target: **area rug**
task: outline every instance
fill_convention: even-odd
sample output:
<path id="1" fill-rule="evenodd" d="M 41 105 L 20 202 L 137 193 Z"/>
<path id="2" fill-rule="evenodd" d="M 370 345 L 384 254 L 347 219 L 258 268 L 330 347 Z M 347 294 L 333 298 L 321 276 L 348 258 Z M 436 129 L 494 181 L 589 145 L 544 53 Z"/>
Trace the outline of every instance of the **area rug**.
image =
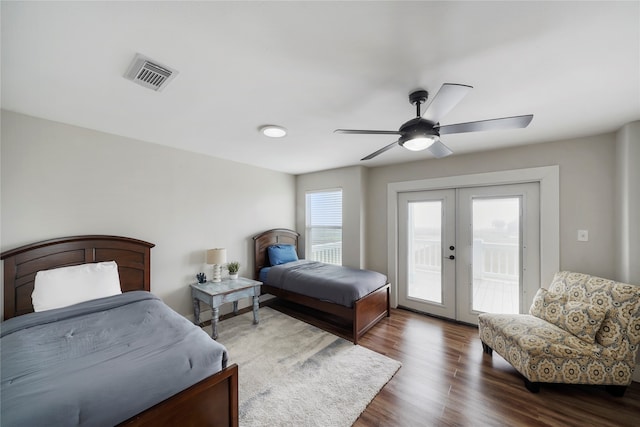
<path id="1" fill-rule="evenodd" d="M 259 309 L 260 324 L 252 325 L 252 312 L 221 321 L 218 327 L 219 334 L 218 341 L 227 347 L 229 354 L 229 363 L 237 363 L 239 367 L 239 414 L 241 427 L 262 426 L 319 426 L 328 427 L 351 426 L 385 384 L 390 380 L 400 367 L 401 363 L 336 336 L 267 307 Z"/>

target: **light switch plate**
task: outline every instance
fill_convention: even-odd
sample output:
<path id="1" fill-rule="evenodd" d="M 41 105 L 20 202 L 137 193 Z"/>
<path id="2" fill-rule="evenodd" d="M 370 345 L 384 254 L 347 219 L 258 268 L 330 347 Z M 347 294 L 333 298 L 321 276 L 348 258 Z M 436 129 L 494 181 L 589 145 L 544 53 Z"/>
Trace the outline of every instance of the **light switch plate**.
<path id="1" fill-rule="evenodd" d="M 588 230 L 578 230 L 577 240 L 585 242 L 588 241 Z"/>

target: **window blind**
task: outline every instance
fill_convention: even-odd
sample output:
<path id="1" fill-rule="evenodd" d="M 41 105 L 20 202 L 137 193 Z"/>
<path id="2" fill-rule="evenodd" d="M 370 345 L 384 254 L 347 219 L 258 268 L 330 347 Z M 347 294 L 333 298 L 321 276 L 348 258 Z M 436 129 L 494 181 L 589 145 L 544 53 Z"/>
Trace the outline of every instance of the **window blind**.
<path id="1" fill-rule="evenodd" d="M 310 192 L 306 194 L 306 238 L 307 243 L 306 258 L 312 260 L 340 265 L 342 264 L 342 190 L 332 190 L 328 191 Z"/>

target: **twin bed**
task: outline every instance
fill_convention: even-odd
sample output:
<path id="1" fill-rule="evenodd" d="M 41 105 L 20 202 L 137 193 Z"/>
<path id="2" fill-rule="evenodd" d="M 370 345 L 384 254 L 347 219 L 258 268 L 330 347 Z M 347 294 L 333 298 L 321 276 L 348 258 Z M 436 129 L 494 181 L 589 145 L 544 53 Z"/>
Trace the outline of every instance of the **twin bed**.
<path id="1" fill-rule="evenodd" d="M 238 426 L 238 365 L 227 366 L 226 349 L 150 293 L 150 250 L 153 244 L 134 239 L 110 236 L 78 236 L 41 242 L 4 252 L 4 321 L 1 328 L 2 425 L 128 425 L 135 426 L 181 425 Z M 116 261 L 122 294 L 90 300 L 62 308 L 33 312 L 32 295 L 36 273 L 44 270 L 105 261 Z"/>
<path id="2" fill-rule="evenodd" d="M 380 320 L 390 315 L 390 287 L 385 276 L 376 272 L 329 265 L 305 260 L 297 260 L 297 256 L 287 257 L 287 249 L 291 248 L 293 252 L 297 254 L 299 234 L 293 230 L 283 229 L 273 229 L 254 236 L 254 278 L 263 282 L 261 289 L 263 293 L 272 295 L 308 308 L 332 315 L 348 323 L 352 340 L 356 345 L 359 339 Z M 285 252 L 273 252 L 274 248 Z"/>
<path id="3" fill-rule="evenodd" d="M 238 365 L 227 366 L 226 349 L 150 293 L 150 243 L 125 237 L 92 235 L 61 238 L 36 243 L 2 253 L 1 258 L 4 262 L 4 320 L 0 327 L 1 369 L 1 408 L 3 425 L 111 425 L 144 426 L 179 425 L 238 426 Z M 275 228 L 254 237 L 255 277 L 263 282 L 262 291 L 294 303 L 335 316 L 349 323 L 354 344 L 375 324 L 389 314 L 389 286 L 384 275 L 374 272 L 327 265 L 297 259 L 298 232 Z M 43 289 L 43 279 L 52 269 L 73 266 L 101 266 L 112 262 L 119 285 L 118 294 L 92 299 L 80 294 L 78 301 L 49 309 L 34 308 L 34 300 L 43 298 L 33 293 L 36 276 L 41 271 L 39 289 Z M 50 297 L 72 298 L 88 289 L 80 279 L 80 288 L 47 288 Z M 269 250 L 280 245 L 296 254 L 296 260 L 270 261 Z"/>

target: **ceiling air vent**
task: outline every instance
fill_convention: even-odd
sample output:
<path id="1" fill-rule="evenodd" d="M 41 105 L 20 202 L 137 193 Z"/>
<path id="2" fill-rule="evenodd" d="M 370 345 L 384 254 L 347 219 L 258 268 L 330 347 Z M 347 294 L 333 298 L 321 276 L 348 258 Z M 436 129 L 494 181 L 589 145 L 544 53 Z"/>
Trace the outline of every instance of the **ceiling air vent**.
<path id="1" fill-rule="evenodd" d="M 178 73 L 178 71 L 165 66 L 138 53 L 134 58 L 132 62 L 124 76 L 125 78 L 134 82 L 144 87 L 157 91 L 161 91 Z"/>

